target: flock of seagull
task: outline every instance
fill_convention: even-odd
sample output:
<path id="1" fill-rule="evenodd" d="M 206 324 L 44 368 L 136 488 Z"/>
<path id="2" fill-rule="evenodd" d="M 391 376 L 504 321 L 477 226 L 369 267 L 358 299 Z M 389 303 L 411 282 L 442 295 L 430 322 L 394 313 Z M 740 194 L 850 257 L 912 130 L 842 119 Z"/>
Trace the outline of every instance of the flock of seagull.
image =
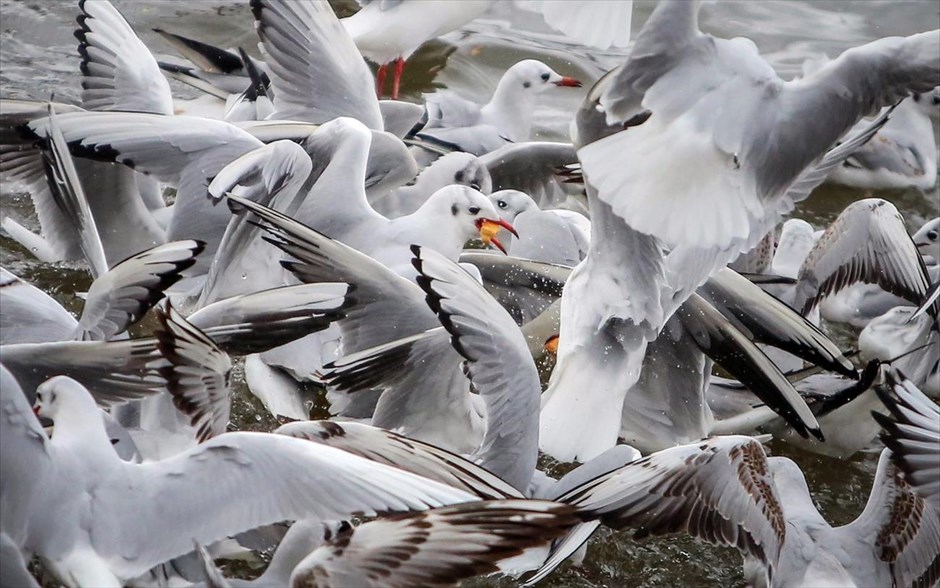
<path id="1" fill-rule="evenodd" d="M 532 586 L 583 549 L 599 526 L 636 529 L 635 537 L 680 533 L 740 550 L 749 586 L 934 586 L 940 577 L 940 218 L 912 234 L 892 202 L 871 196 L 853 202 L 823 231 L 787 214 L 825 180 L 862 188 L 934 188 L 938 178 L 934 120 L 940 112 L 940 31 L 880 39 L 837 56 L 807 60 L 801 77 L 784 82 L 747 38 L 721 39 L 698 30 L 699 1 L 661 0 L 635 37 L 622 64 L 593 82 L 572 119 L 569 143 L 530 141 L 538 97 L 583 84 L 531 58 L 510 66 L 484 106 L 442 89 L 418 105 L 396 100 L 406 61 L 421 44 L 479 17 L 494 1 L 362 0 L 357 14 L 340 20 L 326 0 L 250 0 L 262 59 L 159 30 L 181 57 L 159 62 L 108 0 L 81 0 L 76 29 L 82 76 L 81 104 L 0 100 L 0 172 L 6 184 L 30 193 L 40 232 L 4 213 L 3 232 L 42 262 L 83 261 L 94 278 L 77 319 L 48 294 L 0 268 L 0 585 L 38 586 L 41 579 L 70 586 L 435 586 L 500 572 Z M 771 436 L 826 455 L 845 456 L 883 442 L 869 503 L 854 523 L 834 528 L 818 512 L 799 466 L 765 447 Z M 602 49 L 630 45 L 632 2 L 516 0 L 577 42 Z M 235 431 L 230 423 L 233 373 L 241 363 L 248 388 L 283 425 L 273 432 Z M 273 550 L 269 566 L 255 581 L 227 578 L 214 560 L 243 552 Z M 834 344 L 820 327 L 820 319 L 861 329 L 852 349 Z M 333 418 L 310 421 L 310 381 L 325 389 Z M 579 465 L 557 480 L 539 469 L 539 454 Z M 168 78 L 206 93 L 195 101 L 174 99 Z M 392 100 L 379 100 L 392 65 Z"/>

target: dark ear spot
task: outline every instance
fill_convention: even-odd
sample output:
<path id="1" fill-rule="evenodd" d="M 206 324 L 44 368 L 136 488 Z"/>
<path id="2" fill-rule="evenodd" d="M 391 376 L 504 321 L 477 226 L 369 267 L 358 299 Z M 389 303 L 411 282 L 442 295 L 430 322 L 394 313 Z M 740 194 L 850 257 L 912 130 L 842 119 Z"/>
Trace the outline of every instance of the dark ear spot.
<path id="1" fill-rule="evenodd" d="M 464 177 L 465 175 L 464 170 L 461 170 L 456 173 L 454 178 L 456 182 L 461 183 L 464 181 Z"/>
<path id="2" fill-rule="evenodd" d="M 458 208 L 456 204 L 452 204 L 451 209 L 452 215 L 455 216 L 458 214 Z"/>
<path id="3" fill-rule="evenodd" d="M 529 88 L 531 85 L 532 84 L 528 81 L 526 81 L 522 83 L 524 88 Z"/>

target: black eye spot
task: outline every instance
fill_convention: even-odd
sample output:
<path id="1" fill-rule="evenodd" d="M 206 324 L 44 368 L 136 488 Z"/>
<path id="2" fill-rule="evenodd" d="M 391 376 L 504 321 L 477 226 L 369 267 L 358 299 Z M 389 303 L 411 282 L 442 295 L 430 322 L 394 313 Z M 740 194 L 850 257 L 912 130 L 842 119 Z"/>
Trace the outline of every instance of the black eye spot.
<path id="1" fill-rule="evenodd" d="M 939 235 L 938 236 L 938 231 L 934 230 L 930 230 L 932 231 L 928 231 L 927 236 L 931 241 L 937 240 Z"/>
<path id="2" fill-rule="evenodd" d="M 464 171 L 460 169 L 455 175 L 455 181 L 458 183 L 462 183 L 464 179 L 465 175 Z"/>
<path id="3" fill-rule="evenodd" d="M 544 73 L 540 75 L 542 80 L 547 82 L 549 79 L 550 78 L 550 74 L 547 72 Z"/>
<path id="4" fill-rule="evenodd" d="M 912 95 L 912 99 L 916 102 L 919 102 L 921 98 L 921 95 L 916 93 Z"/>
<path id="5" fill-rule="evenodd" d="M 500 208 L 506 208 L 508 205 L 505 201 L 501 200 L 499 200 L 498 203 L 497 203 Z"/>
<path id="6" fill-rule="evenodd" d="M 472 206 L 468 208 L 468 212 L 472 215 L 476 215 L 480 212 L 480 208 L 476 206 Z"/>
<path id="7" fill-rule="evenodd" d="M 523 82 L 523 87 L 525 88 L 529 88 L 531 85 L 531 83 L 527 81 Z"/>

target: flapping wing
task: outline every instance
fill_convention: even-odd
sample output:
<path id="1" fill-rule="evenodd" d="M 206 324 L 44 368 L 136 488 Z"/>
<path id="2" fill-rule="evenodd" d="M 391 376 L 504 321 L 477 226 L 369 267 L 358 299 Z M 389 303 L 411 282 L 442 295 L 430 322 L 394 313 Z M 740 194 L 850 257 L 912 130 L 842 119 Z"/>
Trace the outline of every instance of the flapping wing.
<path id="1" fill-rule="evenodd" d="M 204 244 L 193 240 L 185 240 L 160 245 L 136 255 L 116 265 L 93 282 L 89 290 L 79 323 L 79 340 L 107 340 L 123 332 L 140 320 L 164 295 L 165 290 L 182 278 L 181 273 L 195 264 L 195 257 L 202 251 Z"/>
<path id="2" fill-rule="evenodd" d="M 822 299 L 858 282 L 876 284 L 887 291 L 917 304 L 921 302 L 928 288 L 928 278 L 924 262 L 907 231 L 902 217 L 895 207 L 885 200 L 873 198 L 860 200 L 850 204 L 828 228 L 820 238 L 800 268 L 794 307 L 806 316 Z"/>
<path id="3" fill-rule="evenodd" d="M 727 318 L 752 335 L 755 341 L 775 346 L 832 371 L 854 377 L 856 372 L 852 364 L 835 344 L 821 331 L 810 322 L 787 306 L 732 270 L 726 269 L 715 273 L 698 291 Z"/>
<path id="4" fill-rule="evenodd" d="M 527 488 L 535 470 L 538 454 L 538 416 L 541 388 L 539 377 L 524 337 L 512 318 L 484 288 L 459 265 L 433 250 L 412 245 L 413 263 L 420 275 L 417 279 L 418 285 L 425 291 L 427 303 L 451 336 L 451 345 L 466 361 L 465 371 L 486 405 L 486 430 L 481 446 L 474 452 L 473 459 L 523 492 Z"/>
<path id="5" fill-rule="evenodd" d="M 295 257 L 299 261 L 281 261 L 283 265 L 302 281 L 310 283 L 343 281 L 355 289 L 353 296 L 357 303 L 342 322 L 344 351 L 350 352 L 371 347 L 438 326 L 435 319 L 425 306 L 421 290 L 373 259 L 337 241 L 333 240 L 282 214 L 239 197 L 230 195 L 229 200 L 246 209 L 260 221 L 260 226 L 268 234 L 265 238 L 285 252 Z"/>
<path id="6" fill-rule="evenodd" d="M 936 506 L 914 492 L 899 469 L 892 463 L 890 449 L 884 449 L 880 457 L 871 494 L 863 512 L 855 521 L 835 530 L 838 536 L 868 544 L 878 559 L 890 566 L 893 584 L 897 586 L 933 586 L 940 578 L 940 511 L 936 510 Z"/>
<path id="7" fill-rule="evenodd" d="M 765 451 L 758 441 L 748 436 L 712 437 L 699 443 L 681 446 L 654 453 L 570 491 L 558 499 L 600 516 L 605 524 L 615 527 L 635 527 L 637 537 L 683 532 L 712 543 L 734 546 L 774 568 L 786 538 L 786 522 L 780 501 L 767 465 Z"/>
<path id="8" fill-rule="evenodd" d="M 499 562 L 521 554 L 525 549 L 546 543 L 580 521 L 568 505 L 532 500 L 508 500 L 483 502 L 442 508 L 411 516 L 386 519 L 370 522 L 340 535 L 315 551 L 299 564 L 292 575 L 292 583 L 308 582 L 312 585 L 339 585 L 404 587 L 415 586 L 451 586 L 462 579 L 499 570 Z"/>
<path id="9" fill-rule="evenodd" d="M 940 512 L 940 408 L 901 373 L 895 369 L 890 369 L 887 373 L 889 389 L 880 387 L 875 390 L 890 412 L 890 417 L 874 411 L 872 415 L 883 428 L 881 439 L 891 451 L 891 460 L 904 474 L 905 481 Z"/>
<path id="10" fill-rule="evenodd" d="M 209 543 L 242 531 L 278 521 L 313 517 L 322 520 L 344 520 L 355 514 L 368 516 L 383 512 L 401 512 L 475 500 L 470 494 L 336 449 L 285 436 L 261 433 L 239 432 L 218 436 L 185 453 L 166 460 L 139 465 L 124 464 L 95 494 L 91 512 L 94 523 L 90 539 L 100 553 L 113 554 L 108 563 L 111 569 L 123 577 L 135 577 L 155 565 L 192 550 L 192 542 Z"/>
<path id="11" fill-rule="evenodd" d="M 166 386 L 173 399 L 174 404 L 180 412 L 189 416 L 191 425 L 196 429 L 197 440 L 201 442 L 225 432 L 228 426 L 232 398 L 231 383 L 232 361 L 209 337 L 182 317 L 171 305 L 167 304 L 165 309 L 158 313 L 159 327 L 156 333 L 159 351 L 167 360 L 169 365 L 159 368 L 159 372 L 166 380 Z"/>
<path id="12" fill-rule="evenodd" d="M 326 1 L 296 2 L 277 0 L 252 0 L 251 5 L 274 87 L 274 102 L 277 118 L 301 120 L 314 123 L 323 123 L 341 116 L 356 118 L 371 129 L 383 130 L 383 121 L 374 90 L 374 80 L 368 67 L 351 38 Z"/>
<path id="13" fill-rule="evenodd" d="M 607 49 L 611 47 L 625 47 L 630 43 L 633 6 L 632 0 L 619 0 L 612 2 L 579 1 L 571 2 L 561 2 L 542 0 L 515 0 L 521 8 L 541 13 L 547 24 L 562 33 L 567 37 L 579 43 L 600 49 Z"/>
<path id="14" fill-rule="evenodd" d="M 139 112 L 167 115 L 174 115 L 172 97 L 169 85 L 150 52 L 117 9 L 108 0 L 83 0 L 78 3 L 82 13 L 77 20 L 79 27 L 74 33 L 79 42 L 78 52 L 81 56 L 82 86 L 82 105 L 89 110 L 109 110 Z"/>
<path id="15" fill-rule="evenodd" d="M 335 447 L 371 460 L 414 473 L 473 494 L 484 500 L 524 497 L 518 490 L 487 470 L 455 454 L 430 444 L 406 437 L 387 430 L 359 423 L 324 421 L 300 421 L 281 426 L 275 432 Z"/>
<path id="16" fill-rule="evenodd" d="M 263 352 L 285 344 L 308 334 L 320 331 L 346 315 L 345 309 L 355 303 L 346 284 L 336 283 L 319 283 L 277 288 L 240 296 L 231 297 L 202 308 L 188 317 L 190 323 L 203 331 L 225 352 L 235 355 L 246 355 Z"/>

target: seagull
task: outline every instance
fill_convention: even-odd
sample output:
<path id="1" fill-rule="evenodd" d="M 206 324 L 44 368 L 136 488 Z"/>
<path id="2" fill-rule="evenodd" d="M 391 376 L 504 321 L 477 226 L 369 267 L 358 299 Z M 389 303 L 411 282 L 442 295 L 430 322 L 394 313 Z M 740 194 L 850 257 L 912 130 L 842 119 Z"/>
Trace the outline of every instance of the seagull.
<path id="1" fill-rule="evenodd" d="M 758 244 L 787 211 L 883 124 L 884 119 L 826 153 L 859 119 L 911 93 L 927 91 L 940 83 L 940 31 L 880 40 L 847 52 L 811 77 L 785 83 L 758 54 L 753 43 L 745 39 L 723 40 L 698 31 L 699 2 L 662 1 L 644 26 L 627 61 L 600 79 L 588 94 L 577 115 L 572 134 L 587 183 L 592 225 L 591 251 L 568 280 L 563 298 L 558 362 L 542 404 L 540 444 L 543 451 L 562 461 L 589 459 L 616 443 L 625 396 L 638 380 L 646 349 L 678 306 L 714 272 Z M 683 162 L 699 170 L 690 176 L 674 172 Z M 818 434 L 818 424 L 809 418 L 802 426 Z M 808 124 L 824 111 L 825 127 Z"/>
<path id="2" fill-rule="evenodd" d="M 873 410 L 872 415 L 883 428 L 881 439 L 890 450 L 893 463 L 904 473 L 906 482 L 936 510 L 940 508 L 940 408 L 920 391 L 899 369 L 891 368 L 887 375 L 888 385 L 878 389 L 879 396 L 889 411 L 890 417 Z"/>
<path id="3" fill-rule="evenodd" d="M 932 504 L 916 494 L 892 462 L 890 449 L 881 453 L 869 500 L 863 513 L 850 524 L 833 528 L 817 510 L 801 469 L 787 457 L 768 457 L 760 442 L 750 437 L 724 435 L 653 453 L 557 498 L 599 515 L 606 526 L 635 528 L 634 538 L 682 532 L 709 542 L 736 547 L 745 555 L 745 577 L 750 586 L 828 586 L 911 585 L 925 579 L 928 586 L 937 580 L 936 555 L 940 550 L 940 517 Z"/>
<path id="4" fill-rule="evenodd" d="M 472 154 L 461 152 L 451 152 L 437 159 L 421 170 L 411 183 L 374 198 L 370 198 L 370 203 L 376 211 L 390 218 L 395 218 L 415 212 L 435 191 L 448 185 L 466 185 L 485 194 L 492 192 L 492 183 L 489 172 L 481 160 Z"/>
<path id="5" fill-rule="evenodd" d="M 472 0 L 456 3 L 440 0 L 402 0 L 389 2 L 385 0 L 358 0 L 362 8 L 355 14 L 341 21 L 365 57 L 379 64 L 377 90 L 381 94 L 385 84 L 388 64 L 394 63 L 392 98 L 397 100 L 405 62 L 423 43 L 460 27 L 481 15 L 494 4 L 494 0 Z M 613 46 L 624 47 L 629 43 L 632 12 L 632 1 L 598 3 L 581 1 L 561 3 L 536 0 L 521 0 L 516 3 L 520 8 L 540 12 L 549 25 L 577 41 L 603 49 Z"/>
<path id="6" fill-rule="evenodd" d="M 166 460 L 137 465 L 121 461 L 112 450 L 92 398 L 84 387 L 67 377 L 55 377 L 37 389 L 36 413 L 55 422 L 55 434 L 51 440 L 44 434 L 21 393 L 3 386 L 3 480 L 3 503 L 21 511 L 29 520 L 21 547 L 40 556 L 52 572 L 67 585 L 118 586 L 169 559 L 191 551 L 193 539 L 205 544 L 244 530 L 286 519 L 316 517 L 322 520 L 345 519 L 352 515 L 415 510 L 473 500 L 473 495 L 333 449 L 278 435 L 244 432 L 223 434 L 185 453 Z"/>
<path id="7" fill-rule="evenodd" d="M 931 92 L 912 95 L 900 103 L 887 123 L 870 142 L 861 148 L 829 175 L 829 182 L 865 189 L 900 189 L 913 187 L 925 192 L 936 186 L 938 154 L 933 122 L 930 116 L 936 117 L 940 112 L 940 88 L 936 88 Z"/>
<path id="8" fill-rule="evenodd" d="M 565 210 L 542 210 L 530 196 L 517 190 L 501 190 L 489 196 L 499 210 L 501 218 L 512 224 L 520 234 L 519 239 L 513 239 L 511 235 L 507 236 L 509 254 L 513 256 L 545 263 L 551 263 L 572 267 L 580 262 L 586 254 L 590 243 L 590 221 L 583 215 L 577 212 Z M 517 226 L 520 222 L 526 229 L 519 231 Z"/>
<path id="9" fill-rule="evenodd" d="M 550 501 L 518 500 L 494 500 L 443 507 L 412 515 L 384 518 L 353 527 L 346 523 L 326 524 L 301 521 L 293 525 L 277 550 L 263 576 L 253 582 L 231 582 L 235 586 L 252 586 L 281 585 L 299 588 L 306 586 L 375 586 L 444 585 L 475 576 L 499 571 L 502 563 L 532 547 L 547 543 L 581 521 L 571 507 Z M 206 557 L 207 577 L 221 577 L 220 571 Z M 283 550 L 289 555 L 283 555 L 275 568 L 275 560 Z M 295 562 L 287 561 L 299 555 L 303 558 Z"/>
<path id="10" fill-rule="evenodd" d="M 572 77 L 562 76 L 540 61 L 529 59 L 516 63 L 503 74 L 489 102 L 481 106 L 462 98 L 454 93 L 443 91 L 424 96 L 427 103 L 428 121 L 416 136 L 420 139 L 431 140 L 480 156 L 511 143 L 526 141 L 530 139 L 535 102 L 539 94 L 556 87 L 581 87 L 581 82 Z"/>

